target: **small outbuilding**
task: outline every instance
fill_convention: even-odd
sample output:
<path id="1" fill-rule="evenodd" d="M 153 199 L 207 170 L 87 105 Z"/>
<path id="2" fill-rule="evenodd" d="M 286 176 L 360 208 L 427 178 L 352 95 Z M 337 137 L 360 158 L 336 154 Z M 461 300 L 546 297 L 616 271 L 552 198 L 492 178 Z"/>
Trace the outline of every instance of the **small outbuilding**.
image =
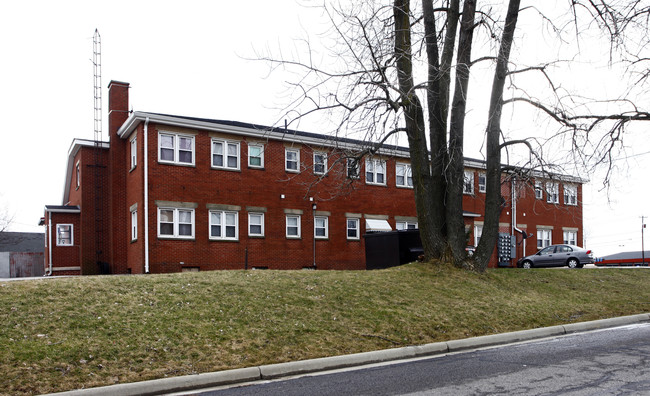
<path id="1" fill-rule="evenodd" d="M 0 232 L 0 278 L 12 278 L 42 276 L 44 273 L 44 254 L 43 249 L 44 233 L 14 232 Z"/>

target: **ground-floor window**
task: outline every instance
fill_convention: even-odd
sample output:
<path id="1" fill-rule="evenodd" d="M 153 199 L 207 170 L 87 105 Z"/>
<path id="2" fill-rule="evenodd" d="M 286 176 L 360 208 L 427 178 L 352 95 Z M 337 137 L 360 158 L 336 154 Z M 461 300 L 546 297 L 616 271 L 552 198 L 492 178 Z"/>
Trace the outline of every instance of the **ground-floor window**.
<path id="1" fill-rule="evenodd" d="M 56 246 L 73 246 L 73 224 L 57 224 L 56 229 L 57 241 Z"/>
<path id="2" fill-rule="evenodd" d="M 552 237 L 552 230 L 550 229 L 538 229 L 537 232 L 537 249 L 541 249 L 550 245 L 551 245 Z"/>
<path id="3" fill-rule="evenodd" d="M 249 236 L 264 236 L 264 213 L 249 213 Z"/>
<path id="4" fill-rule="evenodd" d="M 210 211 L 210 239 L 225 240 L 238 240 L 238 212 L 222 211 Z"/>
<path id="5" fill-rule="evenodd" d="M 347 221 L 347 239 L 356 240 L 360 239 L 359 223 L 359 219 L 355 218 L 348 218 Z"/>
<path id="6" fill-rule="evenodd" d="M 399 221 L 397 222 L 396 223 L 396 228 L 397 230 L 401 230 L 418 229 L 418 223 L 416 222 L 403 221 Z"/>
<path id="7" fill-rule="evenodd" d="M 475 225 L 474 228 L 474 245 L 475 247 L 478 246 L 480 240 L 482 235 L 483 225 Z"/>
<path id="8" fill-rule="evenodd" d="M 165 238 L 194 238 L 194 209 L 166 208 L 158 208 L 158 236 Z"/>
<path id="9" fill-rule="evenodd" d="M 563 243 L 566 244 L 573 245 L 577 245 L 577 231 L 564 231 L 563 234 Z"/>
<path id="10" fill-rule="evenodd" d="M 300 215 L 286 215 L 286 238 L 300 238 Z"/>
<path id="11" fill-rule="evenodd" d="M 324 239 L 328 238 L 328 218 L 326 217 L 315 217 L 314 220 L 314 234 L 315 238 L 320 239 Z"/>

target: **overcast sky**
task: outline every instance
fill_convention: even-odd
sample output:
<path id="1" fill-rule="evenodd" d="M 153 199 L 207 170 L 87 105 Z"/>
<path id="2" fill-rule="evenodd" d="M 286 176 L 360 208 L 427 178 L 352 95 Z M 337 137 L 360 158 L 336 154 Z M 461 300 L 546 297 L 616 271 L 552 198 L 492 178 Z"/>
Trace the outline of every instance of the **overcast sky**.
<path id="1" fill-rule="evenodd" d="M 0 209 L 4 207 L 15 216 L 11 231 L 43 232 L 37 224 L 45 205 L 62 204 L 67 153 L 74 138 L 93 139 L 93 80 L 92 55 L 94 30 L 98 28 L 102 41 L 102 85 L 104 100 L 104 140 L 106 136 L 107 85 L 112 79 L 131 83 L 130 104 L 133 110 L 240 121 L 270 125 L 280 121 L 286 100 L 282 73 L 275 73 L 268 77 L 269 65 L 244 59 L 266 48 L 293 48 L 294 39 L 323 30 L 318 18 L 319 11 L 302 7 L 292 0 L 234 2 L 230 1 L 22 1 L 4 1 L 0 7 L 0 74 L 3 82 L 0 91 L 1 142 L 0 147 Z M 584 189 L 584 220 L 586 245 L 601 255 L 618 251 L 641 250 L 641 215 L 649 216 L 647 170 L 650 164 L 650 145 L 641 134 L 630 137 L 630 158 L 617 161 L 618 170 L 608 199 L 600 189 L 598 175 L 588 176 L 593 180 Z M 483 131 L 476 130 L 477 137 L 467 136 L 466 141 L 481 140 Z M 299 128 L 312 132 L 322 132 L 305 123 Z M 467 149 L 467 156 L 479 156 L 474 146 Z"/>

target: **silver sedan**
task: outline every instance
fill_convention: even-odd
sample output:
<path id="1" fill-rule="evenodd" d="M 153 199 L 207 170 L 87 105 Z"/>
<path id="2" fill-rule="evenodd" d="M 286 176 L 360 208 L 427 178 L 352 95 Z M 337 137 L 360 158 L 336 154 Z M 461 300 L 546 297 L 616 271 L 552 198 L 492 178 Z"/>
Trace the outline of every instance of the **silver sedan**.
<path id="1" fill-rule="evenodd" d="M 545 267 L 556 266 L 567 266 L 570 268 L 581 268 L 586 264 L 591 264 L 595 263 L 592 251 L 573 245 L 562 244 L 560 245 L 551 245 L 544 248 L 533 255 L 527 256 L 517 261 L 517 266 L 521 268 Z"/>

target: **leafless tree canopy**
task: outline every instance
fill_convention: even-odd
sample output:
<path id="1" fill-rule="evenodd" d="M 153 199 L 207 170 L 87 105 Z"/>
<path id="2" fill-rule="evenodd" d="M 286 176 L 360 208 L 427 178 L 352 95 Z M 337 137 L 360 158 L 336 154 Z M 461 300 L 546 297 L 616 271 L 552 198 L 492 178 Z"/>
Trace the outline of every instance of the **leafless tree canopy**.
<path id="1" fill-rule="evenodd" d="M 610 167 L 613 156 L 618 155 L 631 123 L 650 120 L 646 94 L 650 72 L 648 51 L 650 7 L 649 1 L 629 0 L 485 1 L 467 0 L 368 0 L 349 2 L 326 2 L 321 7 L 330 22 L 328 31 L 318 33 L 318 46 L 311 38 L 297 43 L 293 52 L 259 56 L 274 67 L 293 72 L 297 79 L 289 82 L 293 95 L 286 114 L 295 123 L 307 117 L 324 115 L 335 122 L 333 134 L 364 139 L 373 151 L 382 143 L 398 141 L 409 143 L 414 184 L 414 195 L 426 257 L 435 258 L 449 253 L 457 264 L 480 270 L 486 267 L 497 238 L 502 173 L 504 169 L 555 171 L 559 165 L 572 169 L 565 155 L 563 164 L 550 159 L 558 147 L 569 147 L 575 164 L 591 170 L 595 166 Z M 477 254 L 470 261 L 463 250 L 466 243 L 462 213 L 463 156 L 467 136 L 482 142 L 482 154 L 488 163 L 485 224 Z M 596 62 L 619 74 L 616 94 L 608 97 L 598 87 L 607 81 L 593 80 L 587 93 L 572 81 L 595 68 Z M 516 125 L 525 125 L 530 132 L 518 132 Z"/>

